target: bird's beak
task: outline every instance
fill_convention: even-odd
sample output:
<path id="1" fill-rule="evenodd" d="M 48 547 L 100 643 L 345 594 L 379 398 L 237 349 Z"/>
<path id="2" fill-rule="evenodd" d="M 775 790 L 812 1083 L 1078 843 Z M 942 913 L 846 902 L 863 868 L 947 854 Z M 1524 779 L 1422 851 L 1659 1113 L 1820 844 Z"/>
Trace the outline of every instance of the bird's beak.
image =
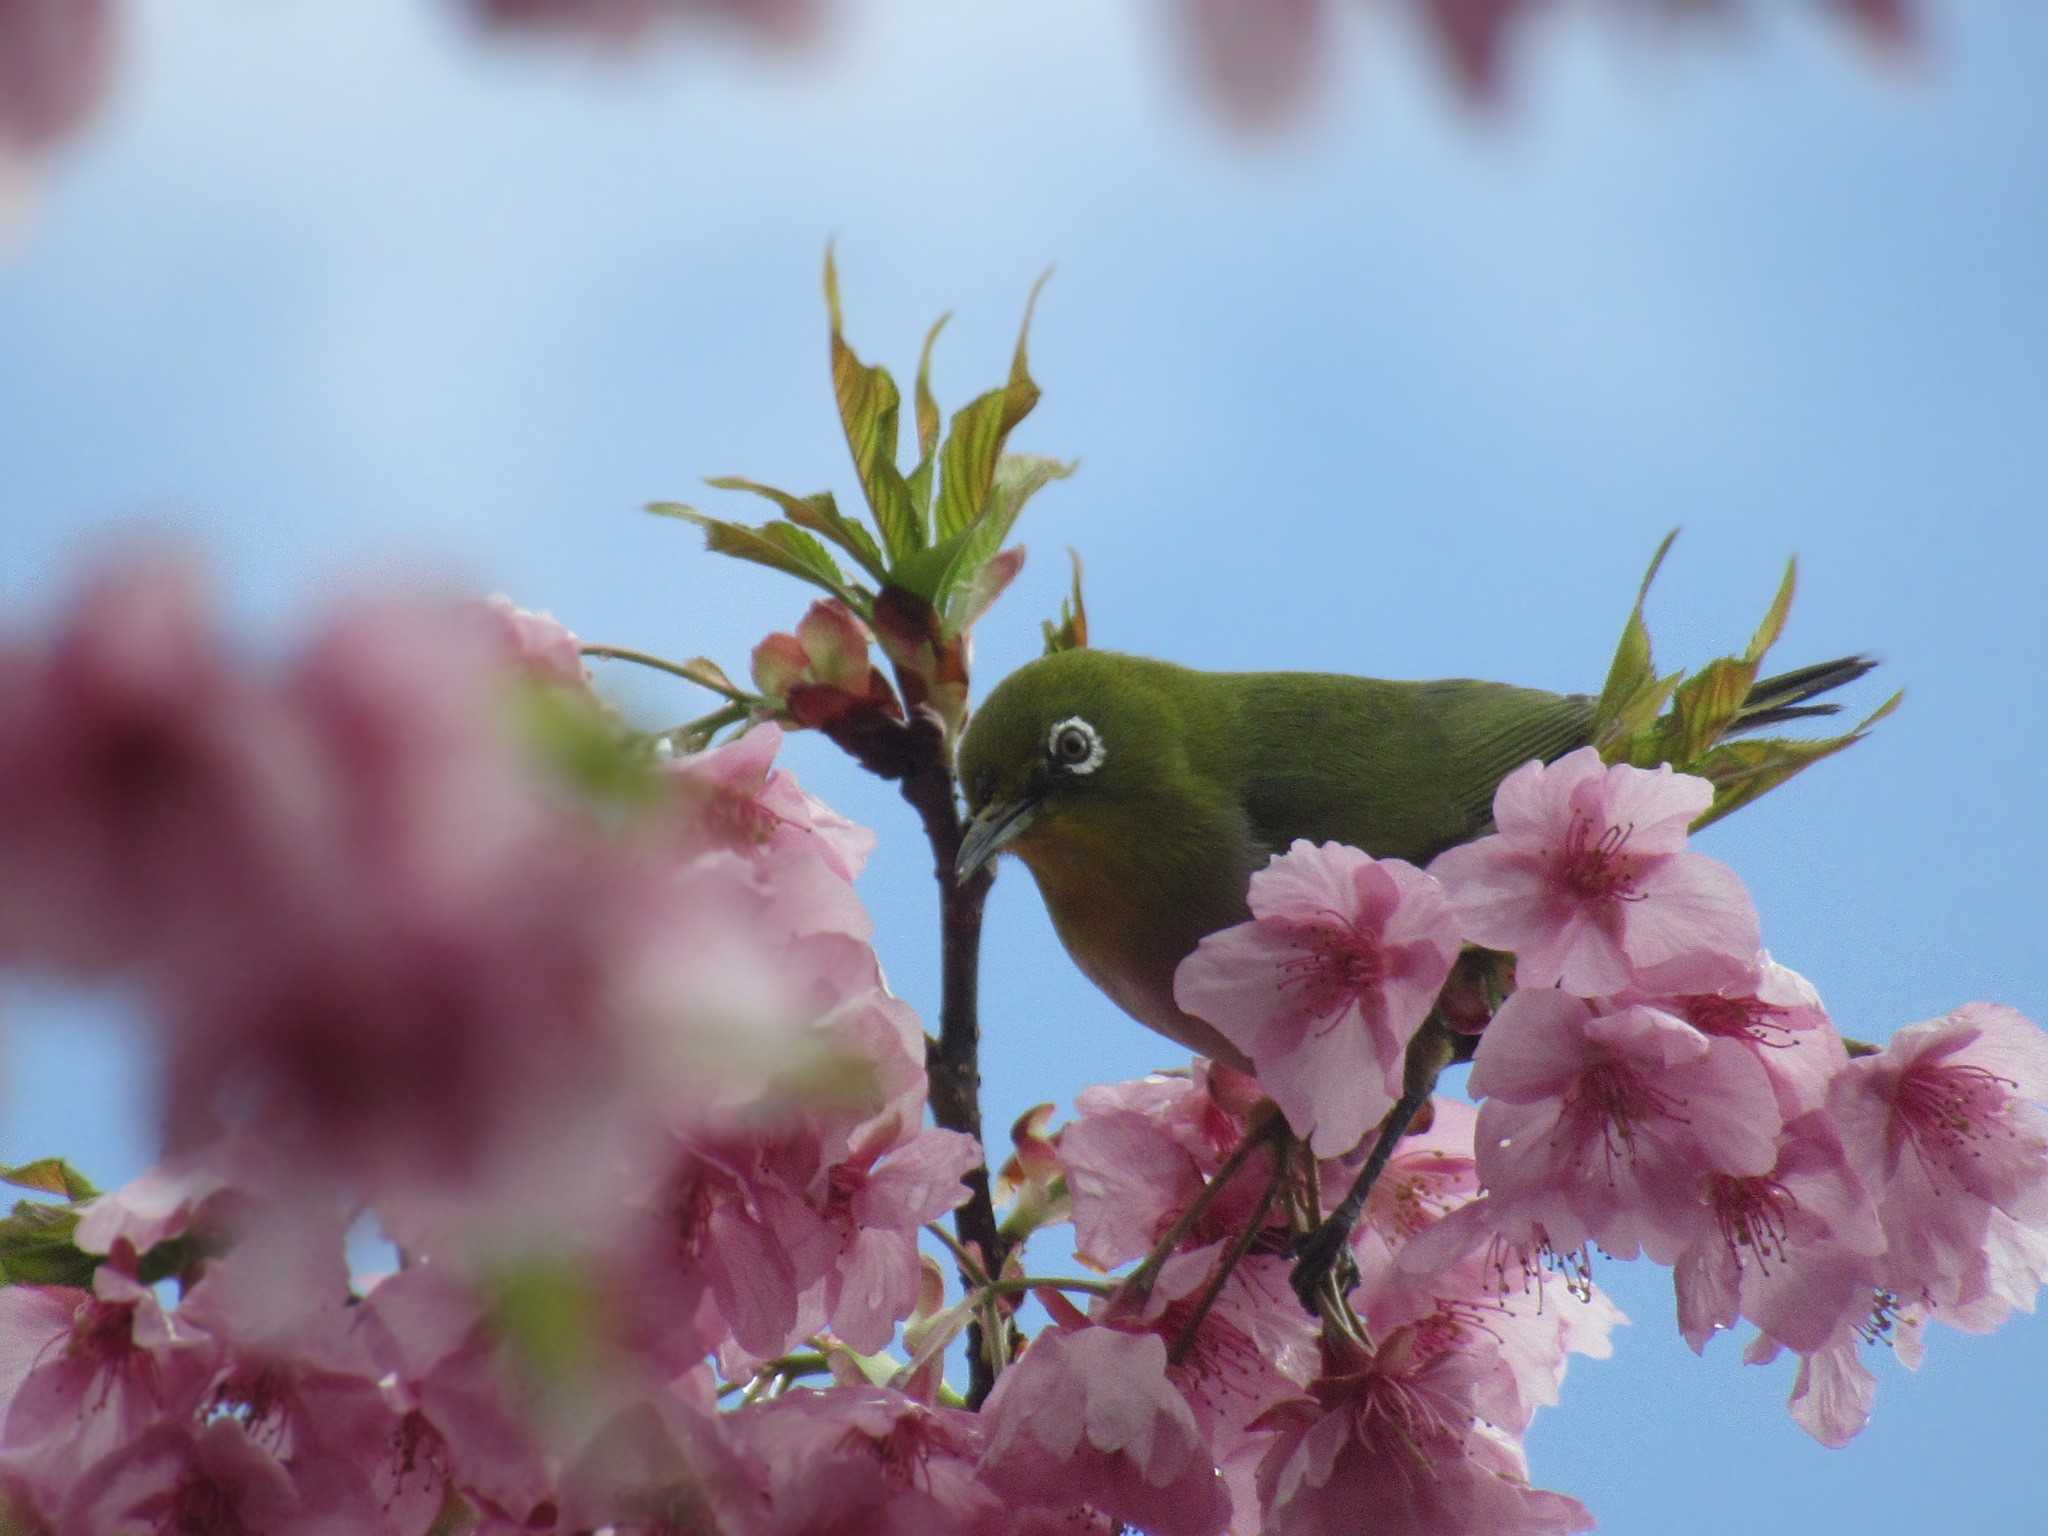
<path id="1" fill-rule="evenodd" d="M 956 879 L 963 883 L 995 858 L 999 852 L 1027 829 L 1037 817 L 1041 807 L 1040 798 L 1029 796 L 1017 800 L 992 802 L 971 819 L 956 858 Z"/>

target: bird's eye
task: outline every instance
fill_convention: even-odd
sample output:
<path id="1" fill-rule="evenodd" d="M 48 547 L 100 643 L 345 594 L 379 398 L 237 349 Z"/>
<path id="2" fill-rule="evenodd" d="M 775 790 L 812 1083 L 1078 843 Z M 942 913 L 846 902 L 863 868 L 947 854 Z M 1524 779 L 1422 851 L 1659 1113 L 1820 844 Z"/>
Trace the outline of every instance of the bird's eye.
<path id="1" fill-rule="evenodd" d="M 1048 734 L 1047 753 L 1055 764 L 1073 773 L 1082 774 L 1093 772 L 1104 760 L 1105 750 L 1093 727 L 1083 719 L 1076 717 L 1057 723 Z"/>

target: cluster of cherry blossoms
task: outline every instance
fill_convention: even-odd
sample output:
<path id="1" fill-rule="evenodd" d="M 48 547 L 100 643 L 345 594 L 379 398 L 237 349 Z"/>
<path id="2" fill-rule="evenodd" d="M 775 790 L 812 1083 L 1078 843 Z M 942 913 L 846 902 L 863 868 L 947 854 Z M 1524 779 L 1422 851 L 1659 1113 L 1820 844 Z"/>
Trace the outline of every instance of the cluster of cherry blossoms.
<path id="1" fill-rule="evenodd" d="M 827 1329 L 847 1358 L 884 1347 L 924 1294 L 917 1230 L 961 1201 L 981 1151 L 969 1137 L 924 1127 L 924 1035 L 883 981 L 853 882 L 873 842 L 773 766 L 781 732 L 768 723 L 717 749 L 677 757 L 627 751 L 586 686 L 573 636 L 503 603 L 367 602 L 344 609 L 279 667 L 249 667 L 212 631 L 189 571 L 167 560 L 103 568 L 47 637 L 0 645 L 0 964 L 138 994 L 162 1061 L 165 1163 L 107 1196 L 53 1161 L 7 1170 L 12 1181 L 71 1199 L 22 1205 L 1 1240 L 0 1509 L 18 1531 L 426 1532 L 459 1517 L 501 1530 L 718 1529 L 648 1515 L 732 1482 L 740 1509 L 768 1499 L 746 1446 L 798 1439 L 805 1413 L 713 1415 L 712 1357 L 738 1375 Z M 399 1245 L 397 1273 L 351 1278 L 343 1243 L 366 1217 Z M 821 1439 L 899 1411 L 855 1394 L 815 1424 Z M 574 1324 L 569 1364 L 547 1344 Z"/>
<path id="2" fill-rule="evenodd" d="M 1798 1354 L 1793 1416 L 1830 1445 L 1862 1427 L 1875 1385 L 1858 1348 L 1881 1338 L 1915 1363 L 1928 1321 L 1983 1332 L 2032 1304 L 2048 1267 L 2048 1036 L 2010 1009 L 1981 1003 L 1900 1031 L 1883 1050 L 1843 1040 L 1808 982 L 1769 958 L 1742 882 L 1686 842 L 1715 791 L 1703 778 L 1604 762 L 1593 748 L 1515 770 L 1496 792 L 1493 834 L 1415 866 L 1299 842 L 1252 879 L 1249 923 L 1210 936 L 1180 969 L 1177 999 L 1240 1047 L 1257 1076 L 1212 1063 L 1083 1092 L 1069 1123 L 1027 1115 L 996 1183 L 1005 1252 L 937 1228 L 986 1177 L 975 1138 L 927 1125 L 927 1036 L 883 980 L 854 881 L 873 843 L 775 765 L 787 720 L 879 761 L 887 732 L 912 730 L 858 616 L 831 599 L 756 650 L 751 694 L 710 674 L 738 736 L 633 734 L 593 694 L 576 637 L 503 601 L 359 601 L 276 664 L 244 662 L 213 628 L 189 569 L 147 558 L 102 567 L 47 635 L 0 642 L 0 966 L 133 992 L 162 1059 L 164 1162 L 108 1195 L 55 1159 L 0 1171 L 41 1194 L 0 1224 L 0 1520 L 22 1533 L 846 1533 L 1151 1532 L 1161 1536 L 1302 1536 L 1353 1528 L 1361 1509 L 1389 1536 L 1584 1531 L 1587 1508 L 1533 1484 L 1522 1438 L 1576 1355 L 1605 1356 L 1621 1313 L 1591 1281 L 1594 1251 L 1671 1265 L 1686 1340 L 1752 1323 L 1751 1361 Z M 1308 1292 L 1295 1258 L 1350 1184 L 1363 1194 L 1328 1291 Z M 1067 1224 L 1088 1276 L 1039 1276 L 1024 1261 L 1033 1234 Z M 977 1405 L 944 1380 L 948 1349 L 965 1334 L 996 1375 Z M 397 1247 L 395 1270 L 352 1275 L 347 1242 L 369 1222 Z M 1477 1107 L 1430 1091 L 1451 1060 L 1470 1060 Z M 960 1293 L 919 1242 L 925 1233 L 950 1249 Z M 1025 1337 L 1027 1295 L 1049 1320 Z"/>
<path id="3" fill-rule="evenodd" d="M 1401 1097 L 1407 1053 L 1466 943 L 1512 955 L 1512 985 L 1469 1046 L 1477 1117 L 1458 1107 L 1455 1144 L 1403 1172 L 1444 1123 L 1393 1152 L 1353 1249 L 1362 1285 L 1350 1302 L 1379 1343 L 1429 1301 L 1465 1308 L 1587 1271 L 1592 1250 L 1673 1267 L 1679 1329 L 1697 1352 L 1715 1331 L 1754 1324 L 1747 1360 L 1799 1355 L 1791 1412 L 1820 1441 L 1839 1446 L 1864 1426 L 1876 1384 L 1857 1347 L 1883 1338 L 1916 1365 L 1928 1321 L 1980 1333 L 2033 1306 L 2048 1264 L 2048 1038 L 2011 1008 L 1981 1002 L 1900 1030 L 1883 1050 L 1844 1042 L 1811 984 L 1760 949 L 1758 918 L 1738 877 L 1686 845 L 1688 826 L 1712 804 L 1713 786 L 1694 776 L 1606 764 L 1587 747 L 1548 765 L 1530 762 L 1504 779 L 1494 801 L 1495 834 L 1439 854 L 1427 872 L 1335 845 L 1297 844 L 1252 880 L 1253 922 L 1209 937 L 1178 973 L 1177 999 L 1243 1049 L 1294 1131 L 1325 1157 L 1348 1151 Z M 1342 1474 L 1311 1452 L 1298 1471 L 1343 1499 Z M 1467 1422 L 1502 1424 L 1468 1398 Z"/>

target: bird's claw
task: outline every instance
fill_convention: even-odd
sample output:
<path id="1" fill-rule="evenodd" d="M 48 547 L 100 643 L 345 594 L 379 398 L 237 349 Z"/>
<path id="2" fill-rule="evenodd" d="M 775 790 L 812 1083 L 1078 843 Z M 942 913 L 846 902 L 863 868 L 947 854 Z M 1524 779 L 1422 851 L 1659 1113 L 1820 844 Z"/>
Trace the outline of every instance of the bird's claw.
<path id="1" fill-rule="evenodd" d="M 1333 1276 L 1337 1277 L 1339 1294 L 1347 1293 L 1358 1283 L 1359 1275 L 1349 1247 L 1352 1224 L 1332 1217 L 1296 1243 L 1293 1250 L 1296 1261 L 1290 1276 L 1290 1286 L 1305 1309 L 1312 1315 L 1320 1314 L 1319 1298 L 1325 1282 Z"/>

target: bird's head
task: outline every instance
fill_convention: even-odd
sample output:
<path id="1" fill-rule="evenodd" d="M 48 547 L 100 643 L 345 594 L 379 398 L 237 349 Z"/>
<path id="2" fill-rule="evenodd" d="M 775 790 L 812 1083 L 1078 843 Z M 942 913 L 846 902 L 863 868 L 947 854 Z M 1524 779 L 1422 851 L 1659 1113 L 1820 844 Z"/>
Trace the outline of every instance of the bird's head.
<path id="1" fill-rule="evenodd" d="M 1144 825 L 1151 800 L 1172 780 L 1181 730 L 1170 683 L 1181 669 L 1109 652 L 1075 648 L 1031 662 L 1001 682 L 974 715 L 959 749 L 958 772 L 972 816 L 955 868 L 963 881 L 1007 848 L 1027 855 L 1068 833 L 1113 834 L 1119 820 Z"/>

